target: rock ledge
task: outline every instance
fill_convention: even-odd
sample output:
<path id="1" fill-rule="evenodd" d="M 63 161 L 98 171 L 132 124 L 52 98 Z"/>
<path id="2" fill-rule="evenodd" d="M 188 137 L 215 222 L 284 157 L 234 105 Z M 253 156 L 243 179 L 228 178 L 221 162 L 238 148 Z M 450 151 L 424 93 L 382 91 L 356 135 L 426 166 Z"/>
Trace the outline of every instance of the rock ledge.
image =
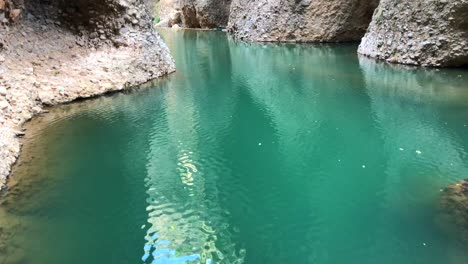
<path id="1" fill-rule="evenodd" d="M 21 127 L 23 123 L 42 111 L 43 106 L 68 102 L 80 98 L 87 98 L 113 91 L 119 91 L 165 75 L 175 70 L 174 62 L 169 53 L 168 49 L 154 29 L 148 11 L 150 7 L 145 0 L 100 0 L 54 1 L 32 0 L 20 1 L 0 0 L 0 19 L 6 14 L 10 18 L 0 21 L 0 186 L 4 185 L 12 165 L 16 160 L 20 151 L 19 137 L 24 133 Z M 19 10 L 14 17 L 11 16 L 12 10 Z"/>

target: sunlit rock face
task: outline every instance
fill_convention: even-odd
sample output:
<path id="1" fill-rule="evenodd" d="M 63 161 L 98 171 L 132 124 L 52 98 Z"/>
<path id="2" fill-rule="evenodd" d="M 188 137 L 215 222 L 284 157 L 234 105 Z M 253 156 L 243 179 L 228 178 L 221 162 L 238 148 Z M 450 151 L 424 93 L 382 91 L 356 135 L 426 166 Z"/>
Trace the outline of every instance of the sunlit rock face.
<path id="1" fill-rule="evenodd" d="M 228 22 L 231 0 L 160 0 L 156 7 L 160 22 L 159 21 L 158 26 L 171 27 L 176 25 L 180 27 L 189 28 L 209 28 L 226 27 Z"/>
<path id="2" fill-rule="evenodd" d="M 374 14 L 372 22 L 359 48 L 359 53 L 365 55 L 395 63 L 428 66 L 458 66 L 468 64 L 468 0 L 444 0 L 412 1 L 382 0 Z"/>
<path id="3" fill-rule="evenodd" d="M 378 3 L 378 0 L 276 0 L 234 0 L 231 6 L 230 18 L 228 29 L 234 36 L 240 39 L 252 41 L 274 41 L 297 42 L 331 42 L 354 41 L 360 40 L 366 31 L 371 19 L 372 14 Z"/>
<path id="4" fill-rule="evenodd" d="M 174 71 L 175 66 L 167 47 L 154 29 L 150 12 L 153 8 L 154 0 L 0 0 L 0 187 L 3 186 L 12 166 L 19 154 L 20 146 L 17 136 L 24 133 L 17 130 L 23 123 L 42 111 L 42 105 L 53 105 L 74 100 L 78 98 L 86 98 L 134 86 L 162 76 Z"/>

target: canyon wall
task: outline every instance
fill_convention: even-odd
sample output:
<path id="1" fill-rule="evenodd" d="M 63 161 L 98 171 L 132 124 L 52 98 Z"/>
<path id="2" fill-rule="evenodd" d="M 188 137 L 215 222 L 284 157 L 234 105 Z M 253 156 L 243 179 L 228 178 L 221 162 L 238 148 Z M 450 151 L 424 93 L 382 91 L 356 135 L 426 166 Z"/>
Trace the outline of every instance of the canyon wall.
<path id="1" fill-rule="evenodd" d="M 357 41 L 361 39 L 365 32 L 371 20 L 373 12 L 378 4 L 378 0 L 278 0 L 257 0 L 253 1 L 247 0 L 233 0 L 231 7 L 228 31 L 239 39 L 251 41 L 257 41 L 274 42 L 278 41 L 285 42 L 332 42 Z"/>
<path id="2" fill-rule="evenodd" d="M 19 136 L 23 134 L 21 125 L 35 114 L 43 113 L 43 106 L 67 102 L 80 98 L 86 98 L 131 87 L 165 75 L 176 70 L 168 49 L 154 29 L 150 11 L 153 1 L 145 0 L 0 0 L 0 187 L 3 185 L 12 165 L 16 160 L 20 150 Z"/>
<path id="3" fill-rule="evenodd" d="M 468 0 L 438 0 L 414 1 L 382 0 L 374 15 L 368 31 L 364 37 L 359 48 L 359 53 L 368 56 L 394 63 L 428 66 L 458 66 L 468 64 Z"/>
<path id="4" fill-rule="evenodd" d="M 160 21 L 157 26 L 169 27 L 173 26 L 187 28 L 211 28 L 226 27 L 228 23 L 231 0 L 160 0 L 157 4 L 156 11 Z"/>

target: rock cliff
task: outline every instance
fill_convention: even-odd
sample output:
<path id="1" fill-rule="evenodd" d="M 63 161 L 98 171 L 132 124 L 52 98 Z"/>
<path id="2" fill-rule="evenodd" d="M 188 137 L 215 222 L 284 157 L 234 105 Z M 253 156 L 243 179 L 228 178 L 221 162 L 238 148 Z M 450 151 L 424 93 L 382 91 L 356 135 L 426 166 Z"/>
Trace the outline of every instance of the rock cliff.
<path id="1" fill-rule="evenodd" d="M 382 0 L 374 14 L 372 22 L 359 48 L 359 53 L 365 55 L 395 63 L 428 66 L 458 66 L 468 64 L 468 0 L 442 0 L 412 1 Z"/>
<path id="2" fill-rule="evenodd" d="M 231 0 L 160 0 L 157 5 L 157 14 L 160 20 L 157 26 L 171 27 L 176 25 L 185 28 L 209 28 L 226 27 L 228 22 Z"/>
<path id="3" fill-rule="evenodd" d="M 278 0 L 233 0 L 231 7 L 228 31 L 241 40 L 258 41 L 310 42 L 331 42 L 354 41 L 360 40 L 364 34 L 370 22 L 374 10 L 377 6 L 378 0 Z"/>
<path id="4" fill-rule="evenodd" d="M 71 101 L 78 98 L 86 98 L 140 84 L 174 71 L 174 63 L 165 44 L 154 30 L 149 12 L 151 0 L 144 0 L 0 0 L 0 187 L 2 186 L 19 153 L 20 145 L 17 137 L 22 135 L 21 125 L 35 114 L 41 114 L 43 105 L 51 105 Z"/>

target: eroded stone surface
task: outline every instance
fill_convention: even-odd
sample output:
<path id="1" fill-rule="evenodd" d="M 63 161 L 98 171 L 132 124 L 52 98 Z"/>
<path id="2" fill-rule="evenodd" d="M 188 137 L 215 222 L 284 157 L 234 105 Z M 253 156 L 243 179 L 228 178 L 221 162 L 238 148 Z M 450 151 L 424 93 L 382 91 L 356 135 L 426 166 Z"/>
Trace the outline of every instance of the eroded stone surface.
<path id="1" fill-rule="evenodd" d="M 395 63 L 428 66 L 458 66 L 468 64 L 468 0 L 455 0 L 451 1 L 443 0 L 413 1 L 382 0 L 374 15 L 368 31 L 359 48 L 359 53 L 365 55 Z"/>
<path id="2" fill-rule="evenodd" d="M 226 27 L 228 22 L 231 0 L 162 0 L 158 3 L 157 10 L 160 20 L 157 26 L 170 27 L 177 25 L 184 28 L 209 28 Z"/>
<path id="3" fill-rule="evenodd" d="M 308 42 L 329 42 L 352 41 L 360 40 L 366 31 L 371 19 L 372 14 L 378 3 L 378 0 L 314 0 L 257 0 L 253 1 L 249 0 L 234 0 L 231 5 L 230 17 L 228 29 L 234 36 L 240 39 L 252 41 L 261 41 Z"/>
<path id="4" fill-rule="evenodd" d="M 32 116 L 41 112 L 43 105 L 53 105 L 70 101 L 80 98 L 86 98 L 140 84 L 174 71 L 174 63 L 166 46 L 153 28 L 146 0 L 112 0 L 46 1 L 28 0 L 13 7 L 22 10 L 18 22 L 11 19 L 0 25 L 0 186 L 3 185 L 12 165 L 19 154 L 20 144 L 17 137 L 22 135 L 21 125 Z"/>

